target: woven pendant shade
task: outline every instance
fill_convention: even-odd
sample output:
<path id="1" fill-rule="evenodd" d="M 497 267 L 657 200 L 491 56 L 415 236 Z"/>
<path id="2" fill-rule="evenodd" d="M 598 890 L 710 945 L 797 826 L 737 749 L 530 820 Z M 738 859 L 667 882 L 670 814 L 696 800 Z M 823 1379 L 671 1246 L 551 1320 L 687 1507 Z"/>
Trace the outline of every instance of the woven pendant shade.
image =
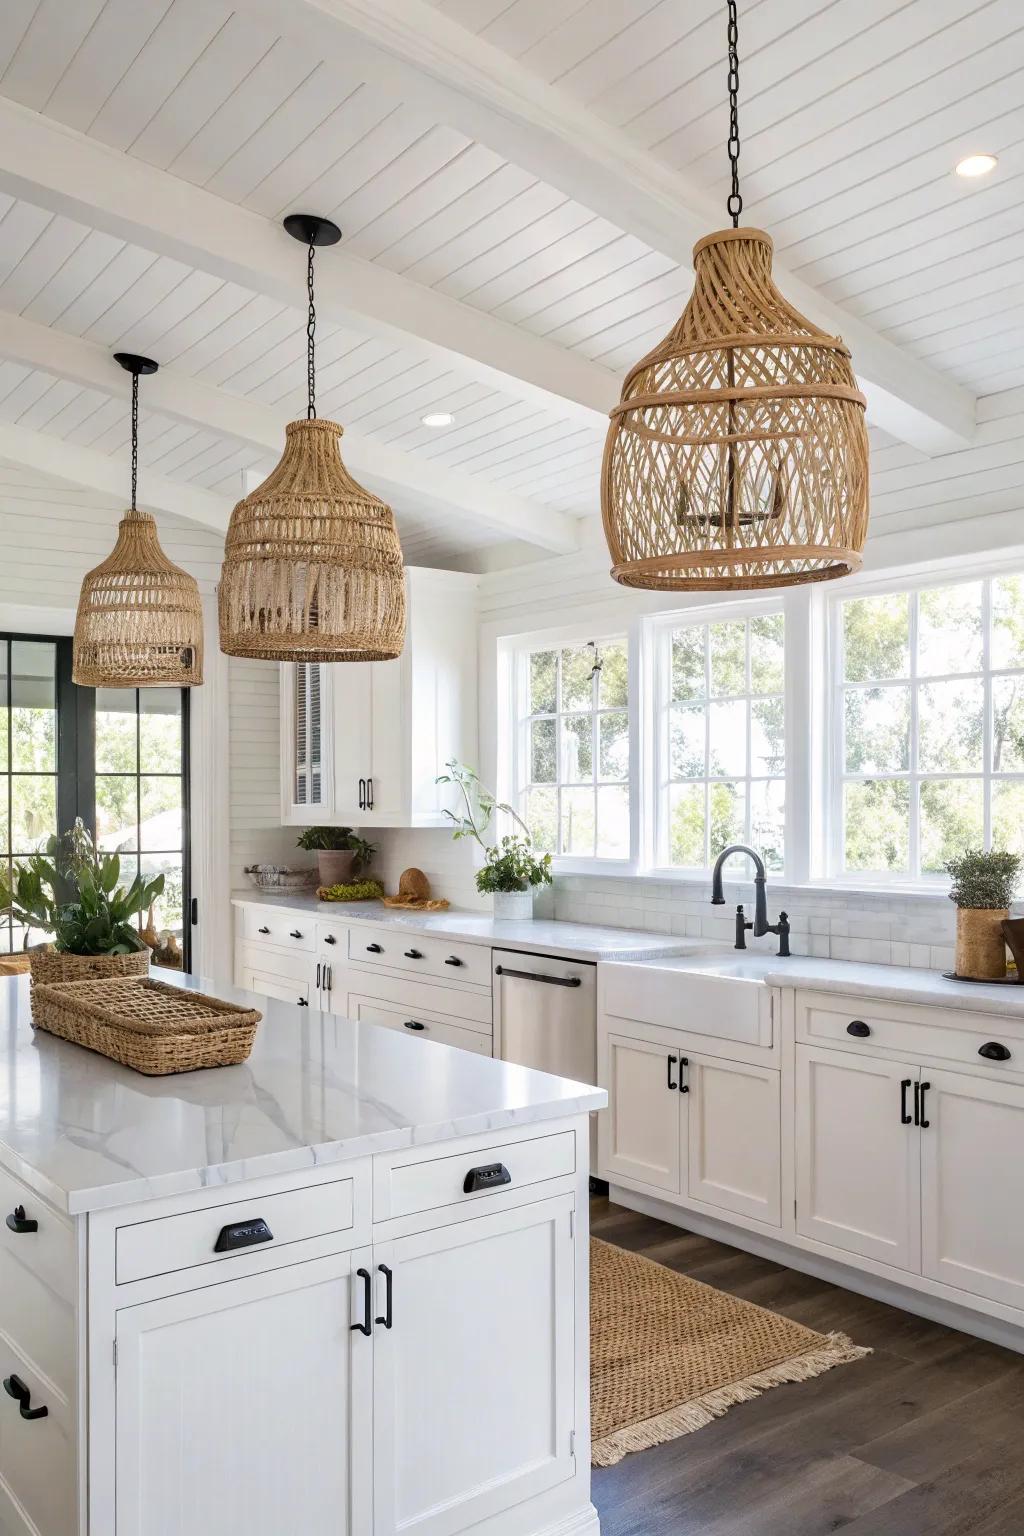
<path id="1" fill-rule="evenodd" d="M 772 239 L 761 230 L 737 227 L 710 234 L 694 247 L 695 287 L 684 312 L 669 336 L 628 374 L 608 432 L 602 474 L 602 516 L 616 581 L 632 587 L 681 590 L 774 588 L 841 577 L 859 568 L 868 525 L 868 447 L 864 405 L 843 342 L 822 332 L 787 303 L 771 281 Z"/>
<path id="2" fill-rule="evenodd" d="M 171 561 L 160 547 L 154 517 L 138 510 L 128 510 L 120 522 L 117 540 L 110 557 L 84 577 L 79 600 L 73 643 L 73 681 L 80 686 L 113 687 L 197 686 L 203 682 L 203 618 L 197 581 Z"/>
<path id="3" fill-rule="evenodd" d="M 227 654 L 271 660 L 305 662 L 395 659 L 402 651 L 405 629 L 405 591 L 401 552 L 392 509 L 350 477 L 337 448 L 343 429 L 333 422 L 315 418 L 289 423 L 282 458 L 267 480 L 235 507 L 229 524 L 219 592 L 220 644 Z"/>

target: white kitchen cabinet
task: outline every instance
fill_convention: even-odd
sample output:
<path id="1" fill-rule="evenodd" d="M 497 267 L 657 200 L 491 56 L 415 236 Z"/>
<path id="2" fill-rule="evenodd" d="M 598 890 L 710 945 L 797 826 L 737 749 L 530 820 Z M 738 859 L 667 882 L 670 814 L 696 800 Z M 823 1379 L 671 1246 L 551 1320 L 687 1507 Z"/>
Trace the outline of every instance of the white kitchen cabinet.
<path id="1" fill-rule="evenodd" d="M 920 1075 L 917 1065 L 802 1045 L 796 1048 L 796 1148 L 797 1232 L 803 1236 L 910 1272 L 920 1270 L 920 1132 L 913 1122 L 913 1094 Z"/>
<path id="2" fill-rule="evenodd" d="M 612 1182 L 619 1175 L 657 1190 L 680 1195 L 682 1159 L 680 1095 L 678 1091 L 679 1052 L 631 1035 L 609 1032 L 599 1052 L 599 1083 L 609 1091 L 609 1107 L 599 1118 L 599 1173 Z"/>
<path id="3" fill-rule="evenodd" d="M 308 981 L 290 978 L 276 974 L 268 968 L 264 969 L 249 968 L 241 971 L 238 984 L 246 990 L 271 998 L 305 1007 L 310 1004 L 310 986 Z"/>
<path id="4" fill-rule="evenodd" d="M 775 1069 L 691 1054 L 682 1070 L 686 1094 L 687 1146 L 685 1191 L 689 1199 L 776 1226 L 781 1222 L 781 1186 L 780 1074 Z"/>
<path id="5" fill-rule="evenodd" d="M 1014 1085 L 930 1069 L 921 1074 L 930 1086 L 924 1091 L 920 1137 L 922 1211 L 922 1272 L 927 1277 L 1016 1308 L 1024 1308 L 1024 1224 L 1020 1219 L 1024 1206 L 1024 1089 Z"/>
<path id="6" fill-rule="evenodd" d="M 574 1244 L 571 1196 L 562 1196 L 374 1245 L 377 1276 L 392 1275 L 391 1325 L 377 1326 L 374 1343 L 374 1536 L 451 1536 L 574 1476 Z M 387 1318 L 386 1288 L 378 1281 L 378 1302 Z"/>
<path id="7" fill-rule="evenodd" d="M 116 1419 L 117 1536 L 189 1536 L 216 1531 L 221 1536 L 278 1536 L 288 1530 L 362 1536 L 371 1517 L 371 1440 L 367 1420 L 372 1384 L 372 1344 L 351 1326 L 363 1292 L 352 1283 L 356 1268 L 369 1269 L 368 1250 L 334 1255 L 126 1308 L 117 1313 Z"/>
<path id="8" fill-rule="evenodd" d="M 434 782 L 450 757 L 474 761 L 477 755 L 476 576 L 409 566 L 406 570 L 408 617 L 405 647 L 400 659 L 384 662 L 281 666 L 281 755 L 282 815 L 285 823 L 407 827 L 443 825 L 442 809 L 449 801 Z"/>

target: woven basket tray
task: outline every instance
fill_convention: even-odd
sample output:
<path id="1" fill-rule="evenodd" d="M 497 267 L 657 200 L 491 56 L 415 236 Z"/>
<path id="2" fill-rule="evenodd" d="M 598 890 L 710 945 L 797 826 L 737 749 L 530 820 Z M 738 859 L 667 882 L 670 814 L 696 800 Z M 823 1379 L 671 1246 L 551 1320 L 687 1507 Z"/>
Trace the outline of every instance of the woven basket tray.
<path id="1" fill-rule="evenodd" d="M 147 1075 L 160 1075 L 242 1063 L 249 1056 L 261 1013 L 196 992 L 152 980 L 130 978 L 35 985 L 32 996 L 33 1024 L 38 1028 L 85 1047 Z"/>

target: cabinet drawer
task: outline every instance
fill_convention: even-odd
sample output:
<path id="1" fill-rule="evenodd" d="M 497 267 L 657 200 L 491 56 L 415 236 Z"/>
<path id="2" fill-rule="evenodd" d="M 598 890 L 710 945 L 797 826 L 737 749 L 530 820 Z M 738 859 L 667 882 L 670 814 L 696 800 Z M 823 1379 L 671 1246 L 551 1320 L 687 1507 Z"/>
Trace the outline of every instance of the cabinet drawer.
<path id="1" fill-rule="evenodd" d="M 410 1009 L 349 991 L 347 1016 L 358 1021 L 370 1023 L 412 1034 L 416 1038 L 432 1040 L 483 1055 L 491 1055 L 491 1039 L 489 1035 L 448 1020 L 422 1008 Z"/>
<path id="2" fill-rule="evenodd" d="M 390 970 L 442 978 L 448 982 L 469 983 L 491 987 L 491 955 L 489 946 L 468 944 L 438 937 L 413 934 L 396 929 L 376 929 L 359 925 L 349 929 L 349 958 L 354 962 Z"/>
<path id="3" fill-rule="evenodd" d="M 76 1242 L 73 1228 L 12 1177 L 0 1171 L 0 1304 L 0 1326 L 20 1351 L 70 1398 L 73 1391 L 75 1370 L 74 1309 L 77 1284 Z M 6 1217 L 22 1206 L 27 1219 L 39 1222 L 37 1232 L 13 1232 L 6 1224 Z"/>
<path id="4" fill-rule="evenodd" d="M 0 1380 L 16 1375 L 30 1393 L 30 1410 L 46 1406 L 46 1416 L 30 1420 L 22 1419 L 18 1402 L 0 1389 L 0 1471 L 13 1495 L 42 1536 L 68 1536 L 79 1528 L 76 1516 L 77 1483 L 74 1420 L 69 1401 L 42 1380 L 30 1364 L 0 1333 Z M 4 1507 L 0 1496 L 0 1517 Z"/>
<path id="5" fill-rule="evenodd" d="M 255 943 L 245 942 L 237 947 L 239 973 L 250 971 L 285 979 L 312 983 L 315 973 L 315 961 L 312 953 L 302 952 L 290 953 L 278 950 L 268 950 Z"/>
<path id="6" fill-rule="evenodd" d="M 949 1010 L 942 1013 L 937 1023 L 935 1010 L 922 1006 L 826 993 L 797 992 L 796 1038 L 803 1043 L 876 1054 L 891 1054 L 914 1061 L 938 1060 L 1000 1072 L 1015 1081 L 1024 1080 L 1024 1041 L 1020 1021 Z"/>
<path id="7" fill-rule="evenodd" d="M 470 1152 L 416 1162 L 393 1165 L 383 1173 L 387 1181 L 386 1216 L 397 1217 L 453 1205 L 500 1202 L 503 1196 L 543 1181 L 573 1174 L 576 1166 L 575 1139 L 573 1132 L 562 1132 L 531 1140 L 496 1144 Z M 490 1186 L 474 1192 L 467 1192 L 464 1187 L 471 1172 L 499 1164 L 509 1173 L 509 1182 Z M 375 1199 L 375 1220 L 380 1217 Z"/>
<path id="8" fill-rule="evenodd" d="M 419 1011 L 424 1010 L 438 1018 L 449 1018 L 459 1026 L 485 1033 L 489 1042 L 492 1030 L 492 1001 L 490 992 L 482 989 L 446 986 L 429 978 L 423 980 L 386 972 L 375 973 L 353 967 L 346 972 L 349 995 L 378 1000 L 407 1011 L 404 1017 L 416 1017 Z"/>
<path id="9" fill-rule="evenodd" d="M 316 925 L 315 936 L 317 951 L 341 959 L 347 954 L 348 944 L 349 925 L 341 922 L 319 920 Z"/>
<path id="10" fill-rule="evenodd" d="M 269 973 L 250 969 L 242 971 L 242 984 L 243 988 L 259 996 L 305 1007 L 310 1005 L 310 987 L 307 981 L 293 980 Z"/>
<path id="11" fill-rule="evenodd" d="M 308 1238 L 349 1231 L 353 1225 L 353 1184 L 350 1178 L 321 1185 L 119 1226 L 116 1235 L 116 1283 L 121 1284 L 205 1264 L 222 1263 L 229 1265 L 238 1256 L 268 1252 Z M 218 1240 L 231 1241 L 226 1228 L 264 1221 L 272 1237 L 217 1252 Z"/>
<path id="12" fill-rule="evenodd" d="M 243 907 L 242 934 L 247 941 L 284 948 L 292 948 L 311 952 L 314 948 L 316 924 L 311 914 L 300 912 L 249 906 Z"/>

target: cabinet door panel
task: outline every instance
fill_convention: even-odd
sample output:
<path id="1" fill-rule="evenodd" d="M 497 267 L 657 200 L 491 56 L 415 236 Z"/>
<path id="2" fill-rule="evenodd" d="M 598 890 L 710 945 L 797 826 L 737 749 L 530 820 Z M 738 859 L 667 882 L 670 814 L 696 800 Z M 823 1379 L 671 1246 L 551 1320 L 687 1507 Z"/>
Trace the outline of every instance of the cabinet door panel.
<path id="1" fill-rule="evenodd" d="M 291 1003 L 299 1006 L 304 1002 L 308 1004 L 310 996 L 310 987 L 308 981 L 291 980 L 267 971 L 249 970 L 243 973 L 242 985 L 244 989 L 265 997 Z"/>
<path id="2" fill-rule="evenodd" d="M 354 1282 L 353 1269 L 371 1264 L 368 1250 L 311 1262 L 122 1310 L 118 1316 L 116 1397 L 117 1536 L 279 1536 L 288 1531 L 360 1536 L 369 1529 L 370 1449 L 368 1431 L 373 1342 L 349 1327 L 362 1313 L 362 1288 Z"/>
<path id="3" fill-rule="evenodd" d="M 1024 1225 L 1019 1217 L 1024 1209 L 1024 1088 L 951 1073 L 924 1071 L 922 1075 L 929 1083 L 924 1113 L 930 1124 L 921 1130 L 923 1274 L 931 1278 L 1015 1307 L 1024 1307 Z"/>
<path id="4" fill-rule="evenodd" d="M 780 1072 L 724 1060 L 691 1056 L 685 1072 L 688 1086 L 688 1150 L 686 1192 L 689 1198 L 777 1226 L 781 1222 Z"/>
<path id="5" fill-rule="evenodd" d="M 599 1116 L 599 1150 L 601 1176 L 614 1180 L 618 1174 L 653 1188 L 677 1194 L 681 1193 L 681 1158 L 680 1101 L 683 1096 L 669 1083 L 678 1083 L 679 1056 L 660 1045 L 623 1035 L 611 1034 L 607 1036 L 601 1083 L 609 1092 L 609 1105 Z"/>
<path id="6" fill-rule="evenodd" d="M 796 1101 L 797 1231 L 803 1236 L 913 1272 L 920 1271 L 920 1133 L 914 1125 L 901 1123 L 902 1083 L 917 1081 L 918 1067 L 798 1045 Z"/>
<path id="7" fill-rule="evenodd" d="M 374 1261 L 393 1270 L 393 1328 L 377 1328 L 374 1352 L 374 1530 L 377 1535 L 451 1536 L 574 1475 L 570 1442 L 573 1424 L 574 1277 L 571 1196 L 564 1196 L 375 1246 Z"/>

